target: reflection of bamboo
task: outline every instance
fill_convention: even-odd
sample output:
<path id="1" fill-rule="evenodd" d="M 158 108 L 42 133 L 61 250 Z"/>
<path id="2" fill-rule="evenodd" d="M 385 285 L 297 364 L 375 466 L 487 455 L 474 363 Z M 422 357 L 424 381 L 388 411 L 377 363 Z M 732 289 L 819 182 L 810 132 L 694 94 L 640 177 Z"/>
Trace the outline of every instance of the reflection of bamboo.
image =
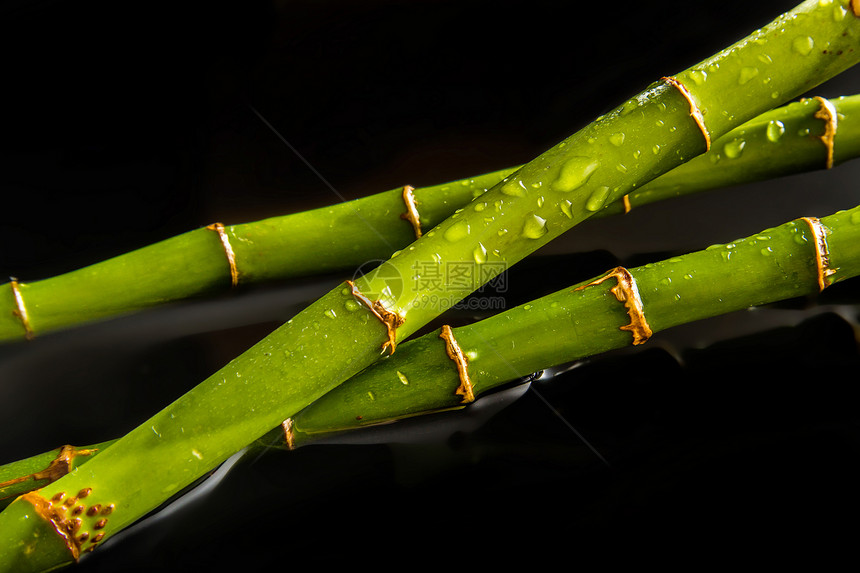
<path id="1" fill-rule="evenodd" d="M 343 285 L 329 292 L 252 348 L 93 458 L 85 467 L 13 502 L 0 515 L 0 571 L 46 570 L 74 560 L 73 546 L 86 537 L 86 550 L 128 526 L 261 435 L 380 358 L 381 332 L 370 311 L 356 304 L 349 287 Z M 417 264 L 438 255 L 444 260 L 462 260 L 471 255 L 479 265 L 489 256 L 512 265 L 647 181 L 704 151 L 702 135 L 689 115 L 689 102 L 666 82 L 659 82 L 530 162 L 487 192 L 472 208 L 456 212 L 388 262 L 400 275 L 400 283 L 377 270 L 355 281 L 359 293 L 381 293 L 383 308 L 405 318 L 397 330 L 398 339 L 407 337 L 439 315 L 439 308 L 416 305 L 423 293 L 400 284 Z M 709 135 L 716 139 L 744 121 L 834 75 L 860 60 L 860 53 L 853 48 L 860 31 L 860 19 L 833 20 L 831 7 L 809 0 L 786 15 L 714 57 L 675 76 L 688 90 L 705 118 Z M 813 34 L 841 56 L 837 58 L 814 50 L 799 60 L 792 52 L 793 39 Z M 86 517 L 75 518 L 68 528 L 53 518 L 70 499 L 84 496 L 74 492 L 87 492 Z M 767 86 L 751 81 L 745 71 L 766 57 L 773 66 Z M 663 328 L 681 305 L 676 303 L 657 312 L 665 322 L 659 325 L 651 313 L 651 329 Z M 109 519 L 88 515 L 91 507 L 114 507 Z M 711 304 L 700 304 L 685 315 L 687 319 L 712 310 Z M 580 296 L 601 296 L 600 288 L 580 290 Z M 724 290 L 691 282 L 714 296 Z M 750 273 L 763 264 L 761 260 L 741 267 Z M 651 311 L 647 293 L 639 286 L 646 312 Z M 460 348 L 473 347 L 459 332 Z M 443 296 L 466 296 L 446 287 Z M 472 368 L 480 370 L 480 364 L 466 352 Z M 237 245 L 231 240 L 238 261 L 244 260 Z M 641 152 L 658 145 L 660 154 Z M 830 236 L 831 255 L 839 250 Z M 473 371 L 472 382 L 477 390 L 479 382 Z M 777 289 L 767 283 L 764 294 Z M 328 233 L 309 228 L 317 236 Z"/>
<path id="2" fill-rule="evenodd" d="M 368 260 L 387 258 L 394 250 L 405 247 L 433 226 L 518 169 L 516 167 L 444 184 L 415 189 L 410 186 L 330 207 L 229 227 L 218 223 L 70 273 L 31 283 L 9 282 L 14 298 L 0 299 L 0 340 L 28 338 L 40 333 L 204 293 L 225 285 L 225 256 L 232 286 L 244 284 L 359 266 Z M 639 187 L 594 215 L 598 217 L 629 212 L 631 208 L 700 191 L 837 165 L 860 155 L 860 95 L 834 99 L 810 98 L 764 113 L 714 141 L 710 151 Z M 312 230 L 329 224 L 334 219 L 337 232 L 322 235 Z M 208 238 L 206 231 L 216 231 L 220 246 Z M 32 327 L 24 299 L 35 314 Z M 390 214 L 400 212 L 407 225 Z"/>

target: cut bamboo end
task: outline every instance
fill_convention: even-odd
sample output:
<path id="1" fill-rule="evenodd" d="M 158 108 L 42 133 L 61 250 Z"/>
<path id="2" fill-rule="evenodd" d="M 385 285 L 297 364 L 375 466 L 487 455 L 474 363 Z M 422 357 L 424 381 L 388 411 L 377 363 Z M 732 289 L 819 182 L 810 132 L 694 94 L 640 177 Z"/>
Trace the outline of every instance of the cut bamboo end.
<path id="1" fill-rule="evenodd" d="M 31 341 L 34 337 L 34 333 L 31 327 L 27 310 L 19 287 L 19 283 L 16 278 L 12 277 L 9 284 L 15 301 L 16 310 L 12 312 L 20 321 L 24 330 L 26 339 Z"/>
<path id="2" fill-rule="evenodd" d="M 407 185 L 403 187 L 402 196 L 407 212 L 402 214 L 401 218 L 411 223 L 417 240 L 422 237 L 422 233 L 420 219 L 420 215 L 417 208 L 417 203 L 414 197 L 414 187 Z"/>
<path id="3" fill-rule="evenodd" d="M 822 291 L 831 284 L 831 278 L 837 271 L 830 266 L 830 254 L 827 239 L 828 230 L 816 217 L 802 217 L 801 220 L 805 222 L 810 229 L 814 237 L 815 257 L 819 291 Z"/>
<path id="4" fill-rule="evenodd" d="M 386 327 L 388 339 L 382 346 L 382 350 L 389 349 L 389 354 L 393 354 L 396 347 L 396 330 L 404 323 L 405 319 L 396 313 L 385 308 L 381 301 L 372 301 L 358 290 L 353 281 L 347 279 L 346 283 L 349 285 L 353 297 L 364 305 Z"/>
<path id="5" fill-rule="evenodd" d="M 231 286 L 236 287 L 239 282 L 239 273 L 236 261 L 236 258 L 224 226 L 221 222 L 216 222 L 206 227 L 206 229 L 216 232 L 222 245 L 229 266 L 231 278 Z"/>
<path id="6" fill-rule="evenodd" d="M 646 319 L 643 304 L 635 280 L 627 269 L 619 266 L 609 272 L 605 275 L 585 285 L 578 287 L 576 291 L 597 285 L 611 278 L 615 278 L 617 282 L 616 286 L 612 287 L 611 291 L 618 301 L 623 303 L 631 320 L 629 324 L 620 327 L 621 330 L 632 332 L 634 345 L 644 344 L 652 335 L 652 331 Z"/>
<path id="7" fill-rule="evenodd" d="M 630 199 L 628 194 L 625 194 L 622 199 L 623 209 L 624 214 L 625 214 L 629 213 L 632 209 Z"/>
<path id="8" fill-rule="evenodd" d="M 463 397 L 461 402 L 466 403 L 474 402 L 475 398 L 474 390 L 469 376 L 467 359 L 455 338 L 452 330 L 449 325 L 443 325 L 439 336 L 445 341 L 447 354 L 450 359 L 455 362 L 457 368 L 460 384 L 455 393 Z"/>
<path id="9" fill-rule="evenodd" d="M 827 151 L 826 168 L 829 169 L 833 167 L 834 163 L 834 150 L 835 140 L 838 124 L 838 114 L 833 104 L 828 99 L 818 96 L 813 97 L 819 102 L 819 109 L 815 112 L 814 117 L 825 121 L 825 130 L 823 135 L 819 138 L 825 146 Z"/>
<path id="10" fill-rule="evenodd" d="M 289 450 L 293 450 L 295 446 L 295 436 L 293 428 L 293 423 L 292 419 L 288 418 L 282 422 L 281 426 L 284 433 L 285 441 L 286 445 Z"/>
<path id="11" fill-rule="evenodd" d="M 59 450 L 57 457 L 44 469 L 24 476 L 20 476 L 4 482 L 0 483 L 0 488 L 7 487 L 19 483 L 32 480 L 34 482 L 48 480 L 47 483 L 39 484 L 39 488 L 66 475 L 71 472 L 73 459 L 78 456 L 85 455 L 90 455 L 98 451 L 94 449 L 78 449 L 70 445 L 64 445 Z"/>
<path id="12" fill-rule="evenodd" d="M 676 88 L 682 96 L 686 99 L 690 106 L 690 115 L 694 120 L 705 140 L 706 147 L 706 151 L 710 151 L 711 143 L 710 135 L 705 123 L 703 114 L 695 100 L 685 85 L 674 77 L 662 77 L 663 81 Z"/>

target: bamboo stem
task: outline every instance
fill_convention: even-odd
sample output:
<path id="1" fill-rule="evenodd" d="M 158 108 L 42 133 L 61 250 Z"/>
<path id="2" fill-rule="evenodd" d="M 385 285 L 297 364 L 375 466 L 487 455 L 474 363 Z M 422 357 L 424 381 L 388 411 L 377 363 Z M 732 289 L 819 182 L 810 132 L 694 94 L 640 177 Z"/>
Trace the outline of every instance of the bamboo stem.
<path id="1" fill-rule="evenodd" d="M 103 451 L 85 466 L 86 471 L 74 472 L 10 504 L 0 515 L 0 570 L 42 570 L 75 560 L 78 551 L 91 550 L 224 461 L 227 457 L 378 359 L 388 333 L 368 311 L 357 305 L 348 287 L 338 287 L 185 395 Z M 705 150 L 702 133 L 690 117 L 689 101 L 662 80 L 556 146 L 500 182 L 471 206 L 445 220 L 379 268 L 354 283 L 359 291 L 405 321 L 395 331 L 396 342 L 404 339 L 441 313 L 439 306 L 420 306 L 422 290 L 402 284 L 420 263 L 435 260 L 474 260 L 485 269 L 486 256 L 510 266 L 635 188 Z M 814 0 L 806 2 L 722 53 L 673 77 L 685 84 L 706 120 L 710 137 L 716 138 L 745 121 L 854 65 L 860 56 L 853 48 L 860 33 L 860 19 L 836 20 Z M 792 41 L 799 35 L 814 35 L 841 55 L 812 53 L 799 60 L 792 52 Z M 766 85 L 745 80 L 744 70 L 765 57 L 775 64 L 772 80 Z M 69 518 L 58 505 L 83 494 L 88 498 L 85 516 Z M 447 284 L 441 295 L 457 301 L 474 290 Z M 635 151 L 657 144 L 667 153 L 631 161 Z M 108 518 L 88 513 L 94 506 L 115 508 Z M 496 267 L 474 282 L 482 285 L 501 271 Z M 703 85 L 693 84 L 703 71 L 709 73 Z M 619 146 L 614 144 L 615 134 L 627 134 Z M 585 289 L 582 296 L 595 296 L 596 289 Z M 39 545 L 35 556 L 26 549 Z M 487 207 L 494 209 L 488 222 Z"/>
<path id="2" fill-rule="evenodd" d="M 0 297 L 0 341 L 27 338 L 46 332 L 223 289 L 227 284 L 238 286 L 356 267 L 368 261 L 385 259 L 414 240 L 516 170 L 520 165 L 467 179 L 415 189 L 410 186 L 324 208 L 237 225 L 214 224 L 66 274 L 28 283 L 10 281 L 11 297 Z M 860 95 L 828 101 L 838 119 L 838 134 L 825 135 L 831 122 L 822 121 L 820 99 L 809 99 L 766 112 L 710 143 L 712 149 L 607 205 L 596 217 L 621 214 L 644 205 L 692 193 L 837 165 L 860 155 Z M 338 231 L 321 235 L 314 230 L 323 224 Z M 647 153 L 659 154 L 664 150 L 655 144 Z M 270 253 L 290 253 L 286 256 L 273 257 Z M 377 232 L 367 232 L 370 224 Z"/>
<path id="3" fill-rule="evenodd" d="M 697 252 L 629 269 L 619 267 L 592 279 L 529 302 L 482 321 L 455 328 L 445 326 L 402 344 L 397 355 L 381 360 L 298 412 L 258 441 L 262 448 L 278 443 L 289 450 L 308 445 L 327 436 L 425 414 L 464 407 L 477 398 L 531 373 L 626 346 L 646 343 L 653 334 L 683 324 L 799 296 L 812 295 L 836 283 L 860 275 L 860 206 L 822 218 L 804 217 L 727 244 L 718 244 Z M 0 467 L 0 479 L 22 481 L 54 459 L 56 451 Z M 88 454 L 78 464 L 86 463 L 114 441 L 87 447 Z M 32 490 L 32 484 L 18 490 L 18 494 Z"/>

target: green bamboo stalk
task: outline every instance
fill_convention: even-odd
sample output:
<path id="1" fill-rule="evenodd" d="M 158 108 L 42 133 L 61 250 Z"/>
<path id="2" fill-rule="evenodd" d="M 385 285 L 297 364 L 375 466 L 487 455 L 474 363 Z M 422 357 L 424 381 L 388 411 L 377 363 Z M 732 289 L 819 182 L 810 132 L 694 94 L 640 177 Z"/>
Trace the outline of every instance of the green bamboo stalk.
<path id="1" fill-rule="evenodd" d="M 256 447 L 268 448 L 279 445 L 292 449 L 312 444 L 323 437 L 420 415 L 464 407 L 476 398 L 534 372 L 630 345 L 637 340 L 626 327 L 631 321 L 629 310 L 610 290 L 618 284 L 615 279 L 598 286 L 601 275 L 477 322 L 450 329 L 466 360 L 465 373 L 473 394 L 469 400 L 461 393 L 464 377 L 448 353 L 442 328 L 405 342 L 393 356 L 382 359 L 312 403 L 258 441 Z M 700 251 L 629 269 L 642 301 L 642 309 L 652 335 L 682 324 L 800 296 L 811 296 L 836 283 L 860 275 L 860 206 L 819 219 L 819 227 L 812 218 L 799 219 L 726 244 L 718 244 Z M 0 467 L 0 480 L 19 479 L 44 470 L 59 456 L 56 450 Z M 88 462 L 116 440 L 86 447 L 93 452 L 76 459 L 78 466 Z M 16 483 L 18 494 L 34 489 L 32 479 Z M 823 244 L 827 245 L 825 267 L 819 267 Z M 9 495 L 0 484 L 0 502 Z"/>
<path id="2" fill-rule="evenodd" d="M 705 150 L 707 137 L 717 138 L 745 121 L 847 69 L 860 58 L 854 47 L 860 34 L 860 18 L 832 19 L 832 6 L 823 7 L 816 1 L 807 1 L 739 43 L 677 76 L 690 92 L 686 94 L 668 81 L 661 81 L 535 159 L 462 211 L 451 216 L 374 272 L 349 285 L 336 288 L 218 372 L 108 448 L 77 471 L 13 502 L 0 515 L 0 570 L 46 570 L 74 560 L 81 550 L 90 550 L 143 515 L 256 438 L 370 364 L 439 314 L 440 308 L 421 304 L 422 291 L 404 281 L 422 261 L 474 259 L 482 269 L 489 259 L 511 265 L 626 193 Z M 814 36 L 817 43 L 828 43 L 834 53 L 812 52 L 800 59 L 792 48 L 797 36 Z M 774 66 L 768 82 L 749 81 L 747 70 L 766 59 Z M 442 295 L 458 300 L 469 293 L 457 285 L 445 285 Z M 635 152 L 658 144 L 665 153 L 634 158 Z M 71 519 L 59 508 L 85 506 L 81 516 Z M 698 110 L 707 121 L 704 127 L 693 121 L 690 114 Z M 497 269 L 479 278 L 482 283 L 499 273 Z M 612 143 L 620 134 L 625 134 L 622 146 Z M 361 305 L 367 299 L 375 315 Z"/>
<path id="3" fill-rule="evenodd" d="M 13 340 L 227 288 L 232 277 L 217 230 L 201 228 L 76 271 L 30 283 L 13 283 L 22 301 L 20 305 L 10 282 L 0 297 L 0 340 Z M 236 262 L 239 284 L 248 284 L 358 267 L 366 261 L 386 259 L 395 250 L 404 248 L 416 238 L 413 226 L 400 216 L 405 210 L 402 188 L 332 206 L 223 228 Z M 631 192 L 625 200 L 613 202 L 595 216 L 624 213 L 628 209 L 691 193 L 827 167 L 826 146 L 821 142 L 826 123 L 816 115 L 822 103 L 812 98 L 764 113 L 714 141 L 712 149 Z M 521 167 L 517 166 L 457 181 L 415 189 L 413 194 L 418 206 L 419 228 L 429 229 Z M 839 115 L 833 167 L 859 155 L 860 147 L 860 95 L 834 99 L 832 105 Z M 322 224 L 338 232 L 316 233 Z M 22 323 L 22 306 L 27 318 L 27 328 Z M 645 152 L 660 153 L 657 145 Z M 290 256 L 271 256 L 288 252 Z"/>

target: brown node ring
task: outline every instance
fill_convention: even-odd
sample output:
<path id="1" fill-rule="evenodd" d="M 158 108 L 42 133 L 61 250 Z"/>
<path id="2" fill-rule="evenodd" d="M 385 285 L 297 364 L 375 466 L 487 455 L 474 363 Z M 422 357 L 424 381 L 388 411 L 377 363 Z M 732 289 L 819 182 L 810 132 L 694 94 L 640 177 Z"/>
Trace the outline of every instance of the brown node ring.
<path id="1" fill-rule="evenodd" d="M 390 354 L 394 353 L 396 346 L 396 330 L 404 323 L 405 319 L 396 313 L 385 308 L 380 300 L 372 301 L 361 293 L 350 279 L 345 282 L 351 287 L 351 292 L 354 298 L 363 304 L 386 326 L 387 330 L 388 340 L 382 345 L 382 349 L 390 348 Z"/>
<path id="2" fill-rule="evenodd" d="M 16 278 L 10 276 L 10 287 L 15 301 L 16 309 L 12 312 L 20 320 L 25 332 L 25 339 L 30 340 L 34 339 L 34 334 L 30 324 L 29 318 L 19 286 L 19 283 Z"/>
<path id="3" fill-rule="evenodd" d="M 830 277 L 836 273 L 836 270 L 830 267 L 830 253 L 826 237 L 827 231 L 823 224 L 816 217 L 803 217 L 800 219 L 807 224 L 813 234 L 815 245 L 815 255 L 818 285 L 820 291 L 823 291 L 826 287 L 830 285 Z"/>
<path id="4" fill-rule="evenodd" d="M 625 194 L 622 199 L 623 209 L 624 214 L 628 213 L 632 210 L 632 206 L 630 201 L 629 194 Z"/>
<path id="5" fill-rule="evenodd" d="M 422 233 L 419 213 L 417 209 L 417 203 L 414 197 L 414 187 L 407 185 L 403 187 L 402 195 L 403 201 L 408 212 L 401 214 L 401 218 L 411 223 L 417 240 L 422 237 Z"/>
<path id="6" fill-rule="evenodd" d="M 711 143 L 710 136 L 704 120 L 703 114 L 699 108 L 692 95 L 683 83 L 673 77 L 664 77 L 661 79 L 676 88 L 682 96 L 686 99 L 690 106 L 690 115 L 694 120 L 705 139 L 706 151 L 710 151 Z"/>
<path id="7" fill-rule="evenodd" d="M 74 560 L 77 561 L 80 557 L 82 542 L 77 533 L 80 526 L 80 519 L 67 519 L 63 512 L 53 507 L 51 503 L 36 492 L 29 492 L 21 496 L 21 499 L 25 500 L 31 504 L 37 514 L 51 525 L 64 542 Z"/>
<path id="8" fill-rule="evenodd" d="M 70 472 L 72 468 L 72 462 L 75 457 L 81 455 L 90 455 L 98 450 L 92 449 L 77 449 L 70 445 L 66 445 L 61 447 L 56 458 L 50 462 L 47 468 L 24 476 L 22 476 L 0 483 L 0 488 L 31 480 L 35 482 L 43 480 L 49 480 L 44 484 L 38 484 L 38 488 L 57 480 Z M 86 497 L 86 495 L 81 496 L 79 493 L 79 497 Z"/>
<path id="9" fill-rule="evenodd" d="M 236 262 L 236 258 L 224 226 L 221 222 L 216 222 L 206 227 L 206 229 L 217 233 L 229 265 L 231 280 L 231 286 L 236 287 L 239 281 L 239 272 Z"/>
<path id="10" fill-rule="evenodd" d="M 644 308 L 635 280 L 626 268 L 618 266 L 602 277 L 575 289 L 577 291 L 599 284 L 610 278 L 615 278 L 617 282 L 616 286 L 612 287 L 611 291 L 618 301 L 623 303 L 631 320 L 630 324 L 619 327 L 621 330 L 630 331 L 633 336 L 633 345 L 644 344 L 652 336 L 652 331 L 645 317 Z"/>
<path id="11" fill-rule="evenodd" d="M 814 117 L 825 121 L 825 130 L 823 135 L 819 138 L 825 146 L 827 151 L 826 168 L 829 169 L 834 166 L 834 150 L 835 140 L 838 124 L 838 117 L 836 109 L 828 99 L 815 95 L 814 99 L 818 101 L 820 105 L 819 109 L 815 112 Z M 857 0 L 859 4 L 860 0 Z"/>
<path id="12" fill-rule="evenodd" d="M 474 390 L 469 376 L 467 359 L 456 340 L 450 325 L 443 325 L 439 336 L 445 341 L 446 347 L 446 352 L 449 358 L 455 362 L 458 372 L 460 384 L 455 393 L 463 397 L 462 402 L 466 403 L 475 401 Z"/>
<path id="13" fill-rule="evenodd" d="M 282 422 L 281 426 L 284 433 L 285 441 L 286 445 L 289 450 L 293 450 L 295 443 L 295 437 L 293 427 L 293 423 L 292 419 L 288 418 Z"/>

